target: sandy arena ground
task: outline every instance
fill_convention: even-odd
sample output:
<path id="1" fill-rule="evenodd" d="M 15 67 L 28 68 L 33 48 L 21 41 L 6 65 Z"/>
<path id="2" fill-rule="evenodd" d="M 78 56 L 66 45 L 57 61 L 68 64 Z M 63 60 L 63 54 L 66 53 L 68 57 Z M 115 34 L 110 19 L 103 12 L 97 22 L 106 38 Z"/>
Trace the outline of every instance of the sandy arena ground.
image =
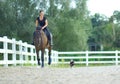
<path id="1" fill-rule="evenodd" d="M 72 68 L 59 68 L 47 67 L 43 68 L 33 67 L 12 67 L 6 68 L 0 67 L 0 84 L 120 84 L 120 66 L 105 66 L 103 67 L 88 67 Z"/>

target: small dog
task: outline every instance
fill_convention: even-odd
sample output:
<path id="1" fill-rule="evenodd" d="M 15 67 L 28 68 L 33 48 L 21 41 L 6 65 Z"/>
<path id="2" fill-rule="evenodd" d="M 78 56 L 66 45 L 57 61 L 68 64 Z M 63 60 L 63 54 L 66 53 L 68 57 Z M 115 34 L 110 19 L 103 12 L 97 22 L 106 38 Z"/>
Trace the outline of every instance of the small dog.
<path id="1" fill-rule="evenodd" d="M 74 61 L 72 59 L 70 62 L 70 67 L 72 68 L 74 65 Z"/>

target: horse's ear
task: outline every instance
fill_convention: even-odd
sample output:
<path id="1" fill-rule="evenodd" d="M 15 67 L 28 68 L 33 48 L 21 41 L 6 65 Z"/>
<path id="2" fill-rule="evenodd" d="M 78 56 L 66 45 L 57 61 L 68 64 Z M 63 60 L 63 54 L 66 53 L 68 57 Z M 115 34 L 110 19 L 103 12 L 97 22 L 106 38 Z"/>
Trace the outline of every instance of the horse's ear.
<path id="1" fill-rule="evenodd" d="M 38 26 L 40 30 L 42 27 L 42 26 Z"/>
<path id="2" fill-rule="evenodd" d="M 41 30 L 42 28 L 42 26 L 38 26 L 37 28 L 36 26 L 36 30 Z"/>
<path id="3" fill-rule="evenodd" d="M 41 29 L 39 30 L 42 30 L 42 26 L 38 27 Z"/>

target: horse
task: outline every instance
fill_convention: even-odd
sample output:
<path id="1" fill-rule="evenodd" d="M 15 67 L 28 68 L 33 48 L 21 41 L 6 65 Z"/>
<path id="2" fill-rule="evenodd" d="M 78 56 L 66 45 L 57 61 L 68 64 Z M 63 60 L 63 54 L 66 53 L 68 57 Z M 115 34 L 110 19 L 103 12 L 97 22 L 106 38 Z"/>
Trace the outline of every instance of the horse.
<path id="1" fill-rule="evenodd" d="M 42 31 L 41 27 L 37 27 L 35 33 L 34 31 L 34 36 L 33 41 L 34 39 L 34 44 L 37 56 L 37 59 L 38 65 L 41 65 L 41 67 L 44 67 L 44 57 L 45 49 L 48 48 L 48 52 L 49 50 L 48 55 L 49 55 L 48 59 L 48 63 L 50 66 L 51 62 L 51 46 L 48 41 L 47 37 L 43 30 Z M 40 63 L 39 51 L 41 51 L 41 61 Z M 42 65 L 41 63 L 42 61 Z"/>

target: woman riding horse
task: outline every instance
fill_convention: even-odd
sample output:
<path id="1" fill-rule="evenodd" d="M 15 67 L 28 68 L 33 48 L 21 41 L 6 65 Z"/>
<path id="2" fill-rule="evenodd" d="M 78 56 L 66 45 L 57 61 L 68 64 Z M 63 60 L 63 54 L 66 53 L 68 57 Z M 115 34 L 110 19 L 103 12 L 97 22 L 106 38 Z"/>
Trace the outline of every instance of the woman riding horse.
<path id="1" fill-rule="evenodd" d="M 52 45 L 52 36 L 50 32 L 47 27 L 48 25 L 48 21 L 44 15 L 44 11 L 42 10 L 40 10 L 40 14 L 39 17 L 37 17 L 35 25 L 36 25 L 36 29 L 37 27 L 41 27 L 41 28 L 44 32 L 46 35 L 48 39 L 49 44 Z M 32 44 L 34 45 L 34 40 Z M 34 34 L 34 36 L 35 36 L 35 35 Z"/>
<path id="2" fill-rule="evenodd" d="M 34 32 L 33 41 L 34 45 L 35 45 L 37 57 L 38 63 L 38 65 L 40 65 L 39 50 L 41 50 L 41 57 L 42 65 L 40 66 L 44 67 L 44 56 L 45 48 L 47 47 L 49 51 L 48 54 L 49 55 L 48 62 L 49 66 L 51 63 L 51 36 L 49 31 L 48 30 L 47 25 L 48 27 L 48 22 L 46 18 L 45 16 L 44 18 L 44 14 L 43 10 L 40 11 L 40 15 L 41 16 L 37 17 L 36 22 L 36 31 Z"/>

